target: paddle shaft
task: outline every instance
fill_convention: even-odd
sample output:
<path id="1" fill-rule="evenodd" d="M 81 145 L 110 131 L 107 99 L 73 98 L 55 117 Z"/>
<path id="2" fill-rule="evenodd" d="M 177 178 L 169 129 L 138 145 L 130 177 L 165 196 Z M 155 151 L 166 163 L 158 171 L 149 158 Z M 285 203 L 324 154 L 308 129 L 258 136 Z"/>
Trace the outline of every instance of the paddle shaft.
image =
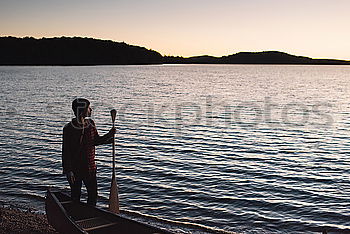
<path id="1" fill-rule="evenodd" d="M 109 210 L 114 213 L 118 214 L 120 212 L 119 210 L 119 206 L 118 187 L 116 182 L 115 171 L 115 132 L 113 135 L 112 143 L 112 147 L 113 165 L 113 169 L 111 185 L 110 191 L 109 204 Z M 113 126 L 114 129 L 115 127 L 116 110 L 114 108 L 112 111 L 111 109 L 111 114 Z"/>
<path id="2" fill-rule="evenodd" d="M 113 152 L 112 151 L 113 161 L 113 177 L 115 177 L 115 133 L 113 135 L 112 146 L 112 150 Z M 112 109 L 110 113 L 111 113 L 111 117 L 113 126 L 113 128 L 115 128 L 115 124 L 116 114 L 117 113 L 115 109 Z"/>
<path id="3" fill-rule="evenodd" d="M 115 134 L 113 134 L 112 148 L 113 164 L 113 177 L 115 177 Z M 113 120 L 113 128 L 115 127 L 115 123 Z"/>

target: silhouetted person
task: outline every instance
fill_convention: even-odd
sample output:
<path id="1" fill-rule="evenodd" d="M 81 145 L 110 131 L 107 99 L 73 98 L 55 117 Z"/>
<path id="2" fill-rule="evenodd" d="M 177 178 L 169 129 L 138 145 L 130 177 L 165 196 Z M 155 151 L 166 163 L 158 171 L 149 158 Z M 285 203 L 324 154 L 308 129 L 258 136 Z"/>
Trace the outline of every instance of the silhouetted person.
<path id="1" fill-rule="evenodd" d="M 82 182 L 84 182 L 88 195 L 88 204 L 92 205 L 96 205 L 97 197 L 97 182 L 96 175 L 95 152 L 95 145 L 112 143 L 113 137 L 115 132 L 115 128 L 112 128 L 105 136 L 99 136 L 94 121 L 86 118 L 91 116 L 92 109 L 90 107 L 90 102 L 86 99 L 82 98 L 78 98 L 73 101 L 72 106 L 73 111 L 76 117 L 72 119 L 69 123 L 64 126 L 63 133 L 62 160 L 63 172 L 67 177 L 71 190 L 71 197 L 73 201 L 80 201 Z"/>

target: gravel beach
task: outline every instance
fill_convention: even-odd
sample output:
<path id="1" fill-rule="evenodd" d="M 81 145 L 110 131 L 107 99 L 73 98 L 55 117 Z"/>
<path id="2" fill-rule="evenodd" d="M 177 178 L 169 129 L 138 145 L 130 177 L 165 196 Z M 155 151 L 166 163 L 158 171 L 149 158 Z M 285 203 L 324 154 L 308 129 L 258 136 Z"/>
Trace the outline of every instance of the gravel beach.
<path id="1" fill-rule="evenodd" d="M 34 213 L 29 210 L 25 211 L 15 208 L 9 208 L 0 206 L 0 234 L 17 233 L 57 233 L 54 228 L 49 225 L 45 214 L 38 214 Z"/>

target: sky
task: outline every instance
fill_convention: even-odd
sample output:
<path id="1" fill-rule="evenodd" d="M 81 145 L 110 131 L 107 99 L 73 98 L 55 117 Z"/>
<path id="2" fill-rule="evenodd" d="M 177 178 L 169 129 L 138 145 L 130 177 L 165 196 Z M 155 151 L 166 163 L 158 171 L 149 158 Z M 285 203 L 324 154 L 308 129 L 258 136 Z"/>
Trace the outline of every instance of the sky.
<path id="1" fill-rule="evenodd" d="M 158 51 L 163 55 L 170 55 L 187 57 L 202 55 L 223 56 L 245 51 L 265 51 L 276 50 L 298 55 L 316 58 L 329 58 L 350 60 L 350 32 L 349 28 L 350 18 L 350 0 L 344 0 L 93 0 L 0 0 L 0 36 L 11 36 L 22 37 L 29 36 L 37 38 L 48 37 L 77 36 L 111 40 L 141 46 Z"/>

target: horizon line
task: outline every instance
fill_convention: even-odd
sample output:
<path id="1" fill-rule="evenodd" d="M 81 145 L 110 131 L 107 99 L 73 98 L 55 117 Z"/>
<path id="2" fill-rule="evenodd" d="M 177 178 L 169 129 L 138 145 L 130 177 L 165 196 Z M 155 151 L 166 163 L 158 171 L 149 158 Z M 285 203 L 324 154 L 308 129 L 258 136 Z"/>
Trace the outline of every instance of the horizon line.
<path id="1" fill-rule="evenodd" d="M 96 40 L 109 41 L 117 43 L 124 43 L 128 45 L 142 47 L 150 50 L 155 51 L 162 55 L 164 57 L 180 57 L 185 58 L 202 57 L 209 56 L 207 57 L 219 58 L 227 56 L 234 55 L 240 53 L 255 53 L 272 52 L 276 52 L 285 53 L 293 56 L 304 57 L 313 59 L 328 60 L 338 60 L 343 61 L 350 62 L 350 59 L 330 58 L 315 57 L 311 57 L 303 55 L 297 55 L 293 53 L 277 50 L 262 50 L 258 51 L 256 50 L 250 51 L 246 51 L 234 52 L 230 54 L 218 56 L 211 55 L 207 54 L 197 55 L 188 56 L 176 55 L 169 55 L 161 53 L 159 51 L 149 48 L 145 46 L 133 44 L 130 44 L 124 41 L 118 41 L 111 39 L 96 38 L 88 36 L 56 36 L 46 37 L 44 36 L 40 38 L 39 37 L 29 36 L 22 36 L 24 37 L 9 35 L 0 35 L 0 37 L 11 37 L 23 39 L 28 38 L 32 38 L 37 40 L 42 39 L 64 38 L 75 38 L 92 39 Z"/>

